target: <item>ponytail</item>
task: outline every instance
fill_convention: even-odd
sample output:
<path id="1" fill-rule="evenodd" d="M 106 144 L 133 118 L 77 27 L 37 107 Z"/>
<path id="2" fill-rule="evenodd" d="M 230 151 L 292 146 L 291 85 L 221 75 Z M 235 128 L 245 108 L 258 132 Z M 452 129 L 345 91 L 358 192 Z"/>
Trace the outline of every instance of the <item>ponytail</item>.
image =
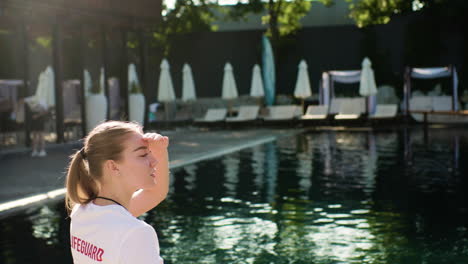
<path id="1" fill-rule="evenodd" d="M 95 199 L 98 193 L 98 184 L 95 179 L 93 179 L 89 173 L 88 165 L 84 164 L 88 161 L 84 159 L 83 150 L 77 152 L 71 156 L 72 159 L 69 166 L 67 174 L 66 189 L 66 197 L 65 201 L 68 212 L 70 212 L 75 204 L 86 204 L 90 202 Z"/>

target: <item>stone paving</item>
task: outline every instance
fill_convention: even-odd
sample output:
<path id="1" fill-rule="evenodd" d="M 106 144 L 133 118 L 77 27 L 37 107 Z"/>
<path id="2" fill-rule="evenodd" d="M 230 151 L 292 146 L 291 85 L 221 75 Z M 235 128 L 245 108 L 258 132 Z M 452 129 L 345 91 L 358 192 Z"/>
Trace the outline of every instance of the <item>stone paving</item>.
<path id="1" fill-rule="evenodd" d="M 42 158 L 30 157 L 30 152 L 26 149 L 20 149 L 16 151 L 0 152 L 0 204 L 11 201 L 59 189 L 64 187 L 65 173 L 69 157 L 72 153 L 82 147 L 78 141 L 73 143 L 47 145 L 48 156 Z M 229 152 L 233 152 L 249 146 L 273 140 L 285 136 L 290 136 L 301 132 L 301 129 L 253 129 L 231 130 L 206 130 L 193 128 L 189 129 L 166 131 L 162 131 L 161 134 L 169 136 L 170 140 L 169 154 L 171 168 L 222 155 Z"/>

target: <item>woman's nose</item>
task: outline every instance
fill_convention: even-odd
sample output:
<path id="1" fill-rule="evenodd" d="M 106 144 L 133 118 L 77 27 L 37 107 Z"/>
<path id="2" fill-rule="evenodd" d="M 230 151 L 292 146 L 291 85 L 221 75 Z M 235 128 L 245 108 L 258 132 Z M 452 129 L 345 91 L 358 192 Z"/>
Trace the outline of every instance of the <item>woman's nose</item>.
<path id="1" fill-rule="evenodd" d="M 151 167 L 155 167 L 156 166 L 158 162 L 154 156 L 153 155 L 149 155 L 150 157 L 150 165 Z"/>

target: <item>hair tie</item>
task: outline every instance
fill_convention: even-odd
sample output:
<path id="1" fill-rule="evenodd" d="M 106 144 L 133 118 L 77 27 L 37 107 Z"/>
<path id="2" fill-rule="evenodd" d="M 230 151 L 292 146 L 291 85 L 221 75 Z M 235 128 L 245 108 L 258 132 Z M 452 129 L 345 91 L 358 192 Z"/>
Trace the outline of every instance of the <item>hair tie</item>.
<path id="1" fill-rule="evenodd" d="M 86 160 L 87 158 L 87 156 L 85 152 L 84 147 L 79 151 L 81 156 L 83 160 Z"/>

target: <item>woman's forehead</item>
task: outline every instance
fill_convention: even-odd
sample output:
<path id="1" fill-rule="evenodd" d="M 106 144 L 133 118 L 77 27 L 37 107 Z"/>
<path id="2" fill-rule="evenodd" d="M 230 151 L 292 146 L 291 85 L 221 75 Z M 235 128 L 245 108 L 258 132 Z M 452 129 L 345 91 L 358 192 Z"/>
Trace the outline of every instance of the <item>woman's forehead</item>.
<path id="1" fill-rule="evenodd" d="M 143 135 L 140 133 L 133 133 L 127 138 L 126 143 L 126 147 L 128 148 L 135 149 L 142 146 L 147 146 L 147 142 L 143 139 Z"/>

